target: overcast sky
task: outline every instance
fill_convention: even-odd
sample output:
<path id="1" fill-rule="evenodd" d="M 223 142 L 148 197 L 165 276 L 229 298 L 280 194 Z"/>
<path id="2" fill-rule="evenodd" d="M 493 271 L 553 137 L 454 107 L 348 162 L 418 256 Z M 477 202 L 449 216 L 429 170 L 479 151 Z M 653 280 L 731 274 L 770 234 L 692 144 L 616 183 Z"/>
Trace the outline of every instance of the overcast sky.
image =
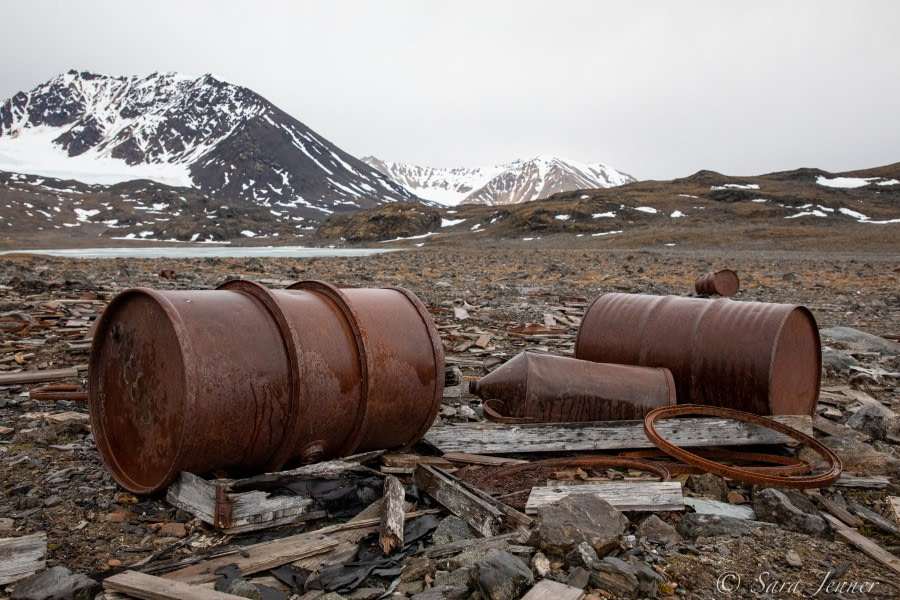
<path id="1" fill-rule="evenodd" d="M 1 1 L 3 27 L 0 36 L 0 101 L 72 68 L 116 75 L 145 75 L 158 70 L 200 75 L 207 72 L 254 90 L 351 154 L 432 166 L 488 166 L 544 153 L 611 165 L 642 179 L 669 179 L 708 168 L 732 175 L 749 175 L 808 166 L 836 172 L 900 162 L 900 1 L 724 1 L 488 0 L 242 1 L 156 0 L 149 2 L 58 0 Z"/>

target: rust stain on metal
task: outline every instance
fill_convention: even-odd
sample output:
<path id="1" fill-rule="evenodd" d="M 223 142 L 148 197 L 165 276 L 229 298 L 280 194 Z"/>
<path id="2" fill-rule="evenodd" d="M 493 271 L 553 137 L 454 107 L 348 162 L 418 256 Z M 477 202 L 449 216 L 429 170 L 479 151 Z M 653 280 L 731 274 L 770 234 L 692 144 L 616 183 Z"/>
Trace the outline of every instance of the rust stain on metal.
<path id="1" fill-rule="evenodd" d="M 724 269 L 719 271 L 705 274 L 699 277 L 695 282 L 694 286 L 697 294 L 728 296 L 736 294 L 739 289 L 740 282 L 736 272 L 730 269 Z"/>
<path id="2" fill-rule="evenodd" d="M 235 501 L 227 492 L 227 486 L 223 483 L 216 483 L 215 507 L 214 508 L 214 526 L 220 528 L 228 528 L 232 526 L 233 522 L 233 508 Z"/>
<path id="3" fill-rule="evenodd" d="M 813 414 L 819 393 L 821 370 L 821 350 L 818 329 L 810 311 L 802 306 L 782 304 L 612 293 L 598 298 L 587 310 L 576 339 L 575 358 L 598 362 L 669 368 L 674 378 L 679 402 L 728 407 L 763 415 Z"/>
<path id="4" fill-rule="evenodd" d="M 523 352 L 476 382 L 470 382 L 470 390 L 485 400 L 485 415 L 495 421 L 510 423 L 533 422 L 568 422 L 630 420 L 642 419 L 652 408 L 676 404 L 675 384 L 669 369 L 598 363 L 551 355 Z"/>
<path id="5" fill-rule="evenodd" d="M 78 384 L 52 384 L 32 388 L 29 392 L 29 398 L 36 400 L 65 400 L 79 402 L 86 402 L 88 397 L 87 392 Z"/>
<path id="6" fill-rule="evenodd" d="M 801 489 L 818 488 L 830 485 L 838 479 L 842 471 L 842 464 L 840 458 L 824 444 L 805 434 L 771 419 L 742 411 L 718 407 L 694 405 L 684 405 L 655 409 L 645 417 L 643 426 L 645 434 L 652 443 L 665 453 L 683 462 L 714 474 L 749 483 L 768 486 Z M 810 475 L 790 476 L 767 473 L 740 467 L 729 467 L 678 447 L 664 439 L 655 429 L 656 421 L 679 416 L 707 416 L 728 418 L 769 428 L 784 434 L 805 445 L 823 458 L 826 466 L 822 472 Z"/>
<path id="7" fill-rule="evenodd" d="M 285 290 L 272 290 L 248 280 L 233 280 L 212 291 L 158 291 L 142 288 L 127 290 L 113 299 L 98 321 L 91 354 L 88 383 L 91 418 L 98 448 L 113 477 L 131 493 L 152 493 L 164 488 L 183 470 L 202 474 L 220 469 L 236 476 L 281 469 L 287 462 L 306 462 L 373 449 L 394 448 L 415 442 L 428 430 L 440 407 L 444 378 L 444 358 L 439 336 L 429 313 L 412 293 L 400 288 L 343 289 L 318 281 L 301 282 Z"/>

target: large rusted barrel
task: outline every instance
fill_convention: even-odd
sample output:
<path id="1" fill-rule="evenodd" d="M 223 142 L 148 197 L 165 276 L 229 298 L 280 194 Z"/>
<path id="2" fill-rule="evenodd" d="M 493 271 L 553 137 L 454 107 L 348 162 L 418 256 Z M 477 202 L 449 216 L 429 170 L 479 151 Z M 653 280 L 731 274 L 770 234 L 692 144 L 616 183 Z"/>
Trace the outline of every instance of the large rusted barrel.
<path id="1" fill-rule="evenodd" d="M 306 462 L 378 448 L 394 448 L 417 441 L 427 431 L 439 410 L 444 380 L 444 356 L 437 331 L 423 304 L 410 292 L 401 288 L 343 289 L 318 281 L 301 282 L 290 289 L 274 291 L 253 282 L 236 280 L 210 291 L 157 291 L 141 288 L 126 290 L 114 298 L 100 318 L 92 347 L 88 390 L 93 431 L 100 454 L 116 481 L 133 493 L 150 493 L 163 489 L 182 471 L 204 473 L 221 469 L 236 475 L 276 470 L 288 462 Z"/>
<path id="2" fill-rule="evenodd" d="M 651 409 L 675 404 L 676 396 L 674 381 L 668 369 L 597 363 L 566 357 L 528 352 L 523 352 L 478 381 L 470 383 L 470 390 L 486 401 L 499 401 L 502 416 L 541 422 L 574 422 L 642 419 Z"/>
<path id="3" fill-rule="evenodd" d="M 694 283 L 696 294 L 728 296 L 733 296 L 739 290 L 740 282 L 736 272 L 730 269 L 722 269 L 722 270 L 705 274 L 699 277 Z"/>
<path id="4" fill-rule="evenodd" d="M 575 358 L 593 361 L 668 368 L 673 373 L 679 403 L 693 403 L 731 408 L 762 415 L 813 414 L 819 393 L 821 370 L 821 350 L 818 330 L 813 316 L 807 308 L 796 305 L 614 293 L 601 296 L 589 307 L 583 319 L 576 339 Z"/>

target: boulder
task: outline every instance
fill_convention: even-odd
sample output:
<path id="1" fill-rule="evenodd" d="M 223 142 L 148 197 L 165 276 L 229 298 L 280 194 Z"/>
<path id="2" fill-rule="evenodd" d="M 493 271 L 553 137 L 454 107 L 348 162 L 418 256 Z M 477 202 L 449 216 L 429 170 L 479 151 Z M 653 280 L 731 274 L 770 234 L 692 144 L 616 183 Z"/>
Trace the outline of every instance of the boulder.
<path id="1" fill-rule="evenodd" d="M 62 566 L 55 566 L 18 582 L 11 596 L 11 600 L 92 600 L 100 590 L 100 584 L 82 574 L 74 573 Z"/>
<path id="2" fill-rule="evenodd" d="M 583 542 L 587 542 L 597 552 L 598 556 L 603 556 L 618 546 L 620 537 L 625 531 L 629 523 L 627 518 L 619 511 L 597 495 L 591 494 L 575 494 L 567 497 L 554 504 L 539 508 L 538 513 L 541 521 L 538 532 L 541 547 L 545 552 L 563 557 Z"/>
<path id="3" fill-rule="evenodd" d="M 796 507 L 784 493 L 774 489 L 766 488 L 756 493 L 754 500 L 754 509 L 759 519 L 777 524 L 784 529 L 827 539 L 833 535 L 830 525 L 821 516 L 807 513 Z"/>
<path id="4" fill-rule="evenodd" d="M 496 551 L 486 557 L 475 569 L 475 581 L 478 589 L 486 600 L 515 600 L 523 595 L 524 590 L 533 584 L 534 580 L 531 570 L 519 559 L 508 552 L 502 551 Z"/>

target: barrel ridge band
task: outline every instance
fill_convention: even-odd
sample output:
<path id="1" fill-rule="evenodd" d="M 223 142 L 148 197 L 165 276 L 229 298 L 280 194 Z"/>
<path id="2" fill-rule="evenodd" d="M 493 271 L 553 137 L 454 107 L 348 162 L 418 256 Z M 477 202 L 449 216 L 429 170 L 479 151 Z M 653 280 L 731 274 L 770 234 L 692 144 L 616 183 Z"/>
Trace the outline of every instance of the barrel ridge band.
<path id="1" fill-rule="evenodd" d="M 220 290 L 235 291 L 247 294 L 263 305 L 273 319 L 280 333 L 290 365 L 289 403 L 286 427 L 280 441 L 262 468 L 266 472 L 279 471 L 292 456 L 294 449 L 293 444 L 301 422 L 300 382 L 302 376 L 298 350 L 301 346 L 299 336 L 274 293 L 264 285 L 251 280 L 236 279 L 227 281 L 215 289 Z"/>
<path id="2" fill-rule="evenodd" d="M 749 483 L 774 487 L 803 489 L 825 487 L 832 484 L 839 478 L 842 471 L 841 459 L 831 450 L 820 442 L 795 429 L 768 418 L 741 411 L 719 407 L 687 404 L 671 407 L 662 407 L 652 410 L 644 419 L 643 428 L 646 436 L 659 449 L 683 462 L 721 476 Z M 793 476 L 767 475 L 744 468 L 726 466 L 703 458 L 676 446 L 663 438 L 655 429 L 655 421 L 684 415 L 720 417 L 760 425 L 784 434 L 806 445 L 823 457 L 829 465 L 828 471 L 818 475 Z"/>

